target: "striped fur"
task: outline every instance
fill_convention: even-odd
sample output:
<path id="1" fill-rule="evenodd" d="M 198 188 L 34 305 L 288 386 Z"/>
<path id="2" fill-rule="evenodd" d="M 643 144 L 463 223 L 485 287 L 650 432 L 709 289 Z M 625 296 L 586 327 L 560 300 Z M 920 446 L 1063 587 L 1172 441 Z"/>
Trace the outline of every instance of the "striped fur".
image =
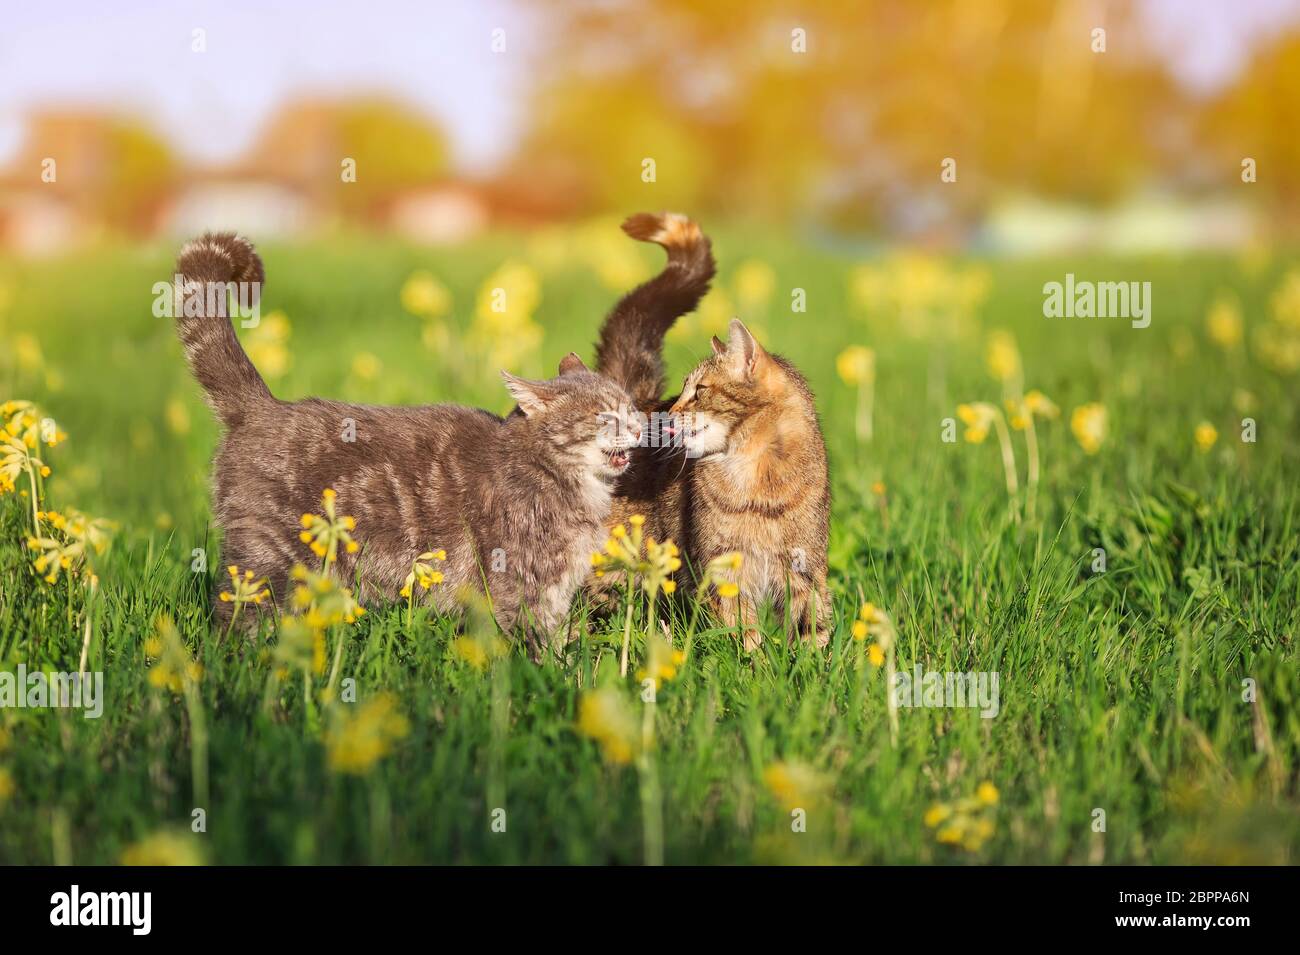
<path id="1" fill-rule="evenodd" d="M 207 233 L 183 246 L 176 263 L 176 316 L 177 330 L 191 368 L 219 420 L 227 427 L 232 427 L 244 417 L 252 405 L 272 400 L 269 389 L 241 346 L 228 315 L 227 285 L 238 282 L 258 295 L 264 279 L 264 269 L 260 258 L 247 240 L 231 233 Z"/>
<path id="2" fill-rule="evenodd" d="M 694 310 L 707 292 L 716 270 L 709 239 L 691 219 L 676 213 L 651 214 L 643 213 L 629 217 L 621 227 L 631 237 L 663 246 L 669 260 L 658 275 L 625 295 L 608 315 L 601 330 L 596 352 L 596 371 L 613 379 L 626 389 L 640 408 L 659 399 L 664 387 L 663 336 L 679 317 Z"/>

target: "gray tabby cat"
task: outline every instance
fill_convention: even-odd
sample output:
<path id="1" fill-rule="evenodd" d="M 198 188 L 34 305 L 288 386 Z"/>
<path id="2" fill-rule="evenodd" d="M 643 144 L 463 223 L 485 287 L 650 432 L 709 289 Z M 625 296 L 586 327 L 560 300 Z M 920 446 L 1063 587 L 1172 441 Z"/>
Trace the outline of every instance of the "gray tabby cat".
<path id="1" fill-rule="evenodd" d="M 587 369 L 576 355 L 566 356 L 553 380 L 533 381 L 502 375 L 521 412 L 504 419 L 486 411 L 451 405 L 376 407 L 311 398 L 293 402 L 276 400 L 242 348 L 227 315 L 226 289 L 236 282 L 259 288 L 265 271 L 249 242 L 232 234 L 207 234 L 183 247 L 177 262 L 177 330 L 193 371 L 225 432 L 214 461 L 214 512 L 224 533 L 223 562 L 268 578 L 274 598 L 284 599 L 292 565 L 319 566 L 319 559 L 299 537 L 302 514 L 319 511 L 323 490 L 334 489 L 338 513 L 355 517 L 357 553 L 339 552 L 337 571 L 344 581 L 360 580 L 361 597 L 397 598 L 417 554 L 445 549 L 444 583 L 432 591 L 438 607 L 451 610 L 457 589 L 466 585 L 488 593 L 503 631 L 522 631 L 535 652 L 555 633 L 604 538 L 615 480 L 625 471 L 641 431 L 631 399 L 620 385 Z M 228 619 L 230 603 L 214 602 L 220 616 Z"/>

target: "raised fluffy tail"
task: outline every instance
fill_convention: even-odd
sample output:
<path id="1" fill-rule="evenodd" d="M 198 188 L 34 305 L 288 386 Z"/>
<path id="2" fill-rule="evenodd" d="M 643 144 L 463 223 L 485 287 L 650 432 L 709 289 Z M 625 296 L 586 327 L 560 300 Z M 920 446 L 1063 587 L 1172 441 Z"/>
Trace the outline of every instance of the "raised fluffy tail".
<path id="1" fill-rule="evenodd" d="M 709 240 L 691 219 L 676 213 L 651 214 L 641 213 L 628 218 L 621 227 L 630 237 L 659 244 L 667 251 L 668 261 L 661 273 L 624 296 L 607 316 L 598 340 L 596 370 L 621 384 L 640 407 L 659 399 L 664 386 L 663 337 L 678 317 L 694 310 L 708 289 L 716 270 Z"/>
<path id="2" fill-rule="evenodd" d="M 228 428 L 237 424 L 253 405 L 271 399 L 271 393 L 240 344 L 228 314 L 228 298 L 233 293 L 245 307 L 257 301 L 264 278 L 263 264 L 250 242 L 233 233 L 207 233 L 183 246 L 175 267 L 177 331 L 194 374 L 218 418 Z"/>

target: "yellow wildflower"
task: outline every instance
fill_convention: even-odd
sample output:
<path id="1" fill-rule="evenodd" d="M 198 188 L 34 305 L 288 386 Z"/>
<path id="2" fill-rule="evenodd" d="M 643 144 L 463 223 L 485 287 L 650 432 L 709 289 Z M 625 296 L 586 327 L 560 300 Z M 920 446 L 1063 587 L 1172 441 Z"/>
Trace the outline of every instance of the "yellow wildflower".
<path id="1" fill-rule="evenodd" d="M 295 611 L 304 615 L 310 625 L 319 628 L 346 623 L 354 623 L 365 611 L 354 598 L 350 590 L 342 586 L 328 574 L 313 572 L 301 565 L 296 565 L 291 571 L 290 578 L 297 582 L 289 602 Z"/>
<path id="2" fill-rule="evenodd" d="M 808 765 L 797 761 L 778 761 L 767 766 L 763 773 L 763 782 L 776 800 L 787 810 L 806 808 L 820 801 L 828 787 L 827 778 Z"/>
<path id="3" fill-rule="evenodd" d="M 1202 453 L 1207 453 L 1214 445 L 1217 441 L 1218 435 L 1217 429 L 1211 423 L 1203 421 L 1195 427 L 1194 435 L 1194 439 L 1197 449 Z"/>
<path id="4" fill-rule="evenodd" d="M 29 549 L 39 552 L 32 564 L 48 583 L 55 583 L 61 571 L 66 571 L 70 576 L 81 573 L 89 555 L 102 555 L 107 548 L 115 525 L 109 521 L 91 518 L 74 509 L 68 509 L 64 512 L 52 511 L 38 512 L 37 516 L 47 527 L 49 533 L 36 537 L 29 537 L 26 542 Z"/>
<path id="5" fill-rule="evenodd" d="M 1241 310 L 1235 298 L 1225 294 L 1215 299 L 1208 311 L 1206 318 L 1207 333 L 1211 341 L 1226 351 L 1234 349 L 1240 344 L 1243 337 L 1243 324 Z"/>
<path id="6" fill-rule="evenodd" d="M 1071 429 L 1076 439 L 1086 454 L 1092 455 L 1098 452 L 1107 435 L 1107 413 L 1105 407 L 1099 403 L 1093 402 L 1074 408 L 1071 417 Z"/>
<path id="7" fill-rule="evenodd" d="M 450 312 L 452 304 L 451 294 L 446 287 L 428 271 L 420 270 L 411 274 L 403 285 L 400 294 L 402 306 L 410 313 L 426 319 L 439 318 Z"/>
<path id="8" fill-rule="evenodd" d="M 251 332 L 247 341 L 247 354 L 264 378 L 280 379 L 290 368 L 292 361 L 287 345 L 291 334 L 291 327 L 288 317 L 281 311 L 277 310 L 263 316 Z"/>
<path id="9" fill-rule="evenodd" d="M 638 681 L 653 680 L 656 690 L 665 681 L 670 681 L 676 678 L 679 669 L 685 660 L 685 652 L 673 649 L 661 636 L 651 635 L 647 642 L 647 656 L 646 665 L 637 672 Z"/>
<path id="10" fill-rule="evenodd" d="M 979 444 L 985 440 L 995 422 L 998 411 L 994 406 L 985 402 L 961 403 L 957 407 L 957 417 L 967 426 L 964 434 L 965 440 L 971 443 Z"/>
<path id="11" fill-rule="evenodd" d="M 168 830 L 155 833 L 133 844 L 123 851 L 120 862 L 125 866 L 200 866 L 204 864 L 204 857 L 201 845 L 191 834 L 178 830 Z"/>
<path id="12" fill-rule="evenodd" d="M 875 354 L 873 350 L 859 345 L 849 345 L 837 356 L 836 369 L 839 376 L 847 385 L 854 386 L 870 383 L 875 377 Z"/>
<path id="13" fill-rule="evenodd" d="M 946 804 L 938 803 L 931 806 L 925 814 L 923 820 L 925 825 L 929 828 L 935 828 L 948 819 L 952 813 L 951 807 Z"/>
<path id="14" fill-rule="evenodd" d="M 1014 338 L 1010 333 L 1003 331 L 995 331 L 989 337 L 986 352 L 986 364 L 992 376 L 997 380 L 1005 383 L 1019 378 L 1021 371 L 1021 360 Z"/>
<path id="15" fill-rule="evenodd" d="M 259 605 L 270 597 L 270 593 L 266 586 L 267 578 L 255 579 L 251 570 L 244 570 L 242 577 L 237 566 L 231 565 L 226 569 L 231 579 L 231 591 L 221 591 L 218 598 L 223 602 L 233 602 L 237 608 L 249 603 Z"/>
<path id="16" fill-rule="evenodd" d="M 645 519 L 643 515 L 632 515 L 628 522 L 632 527 L 631 533 L 621 524 L 614 527 L 605 544 L 605 553 L 592 553 L 591 562 L 599 577 L 609 572 L 625 572 L 632 581 L 639 580 L 646 593 L 654 597 L 661 589 L 670 594 L 676 587 L 666 588 L 681 565 L 679 550 L 671 540 L 660 543 L 643 534 Z"/>
<path id="17" fill-rule="evenodd" d="M 624 696 L 615 688 L 608 687 L 586 692 L 580 698 L 577 730 L 598 743 L 606 760 L 611 763 L 622 765 L 630 762 L 636 753 L 639 743 L 639 734 L 636 721 Z"/>
<path id="18" fill-rule="evenodd" d="M 478 636 L 462 636 L 453 641 L 452 647 L 456 656 L 477 670 L 484 671 L 492 660 L 505 657 L 509 651 L 509 644 L 497 634 L 486 634 Z"/>
<path id="19" fill-rule="evenodd" d="M 1007 399 L 1005 403 L 1008 412 L 1010 426 L 1017 430 L 1024 430 L 1028 425 L 1031 418 L 1054 419 L 1059 415 L 1059 408 L 1039 390 L 1034 389 L 1020 399 Z"/>
<path id="20" fill-rule="evenodd" d="M 409 733 L 409 723 L 397 710 L 392 697 L 387 694 L 380 694 L 360 704 L 334 707 L 331 725 L 325 736 L 328 767 L 335 772 L 353 775 L 366 775 L 377 762 L 392 751 L 393 744 Z"/>
<path id="21" fill-rule="evenodd" d="M 178 695 L 197 684 L 202 677 L 202 667 L 194 661 L 170 617 L 162 615 L 156 620 L 154 637 L 146 642 L 146 654 L 157 658 L 154 664 L 147 672 L 147 680 L 152 687 L 159 690 L 166 690 Z M 158 650 L 151 655 L 148 650 Z"/>
<path id="22" fill-rule="evenodd" d="M 431 561 L 446 562 L 446 550 L 440 549 L 435 551 L 427 551 L 418 555 L 412 564 L 412 570 L 408 575 L 400 592 L 401 596 L 410 599 L 413 594 L 413 588 L 417 584 L 426 591 L 436 584 L 441 584 L 444 580 L 444 574 L 435 568 Z"/>
<path id="23" fill-rule="evenodd" d="M 300 521 L 304 529 L 299 536 L 303 543 L 307 543 L 315 554 L 329 564 L 337 560 L 338 549 L 341 544 L 347 553 L 355 553 L 360 547 L 350 534 L 356 527 L 353 517 L 337 515 L 336 510 L 336 492 L 328 487 L 322 493 L 322 504 L 324 515 L 304 513 Z"/>
<path id="24" fill-rule="evenodd" d="M 772 267 L 761 260 L 751 259 L 743 262 L 737 267 L 733 281 L 737 301 L 748 310 L 760 309 L 766 306 L 775 289 L 776 277 Z"/>

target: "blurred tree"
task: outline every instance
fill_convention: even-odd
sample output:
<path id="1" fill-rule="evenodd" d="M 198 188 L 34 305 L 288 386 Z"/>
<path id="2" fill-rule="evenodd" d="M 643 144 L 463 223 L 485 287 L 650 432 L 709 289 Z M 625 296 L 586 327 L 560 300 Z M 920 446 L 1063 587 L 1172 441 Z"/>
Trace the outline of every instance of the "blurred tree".
<path id="1" fill-rule="evenodd" d="M 647 203 L 638 165 L 641 156 L 662 157 L 654 201 L 781 217 L 816 207 L 860 222 L 911 214 L 931 204 L 943 218 L 969 218 L 1002 192 L 1022 191 L 1087 201 L 1109 200 L 1158 175 L 1179 141 L 1177 123 L 1185 111 L 1181 92 L 1148 48 L 1130 7 L 1065 0 L 958 0 L 921 4 L 899 0 L 839 0 L 796 9 L 783 0 L 614 0 L 549 0 L 554 19 L 553 43 L 539 65 L 551 78 L 539 87 L 520 162 L 542 169 L 572 167 L 580 206 L 595 208 Z M 940 164 L 947 156 L 957 160 L 955 186 L 940 184 Z M 1101 25 L 1108 31 L 1106 52 L 1094 52 L 1092 30 Z"/>
<path id="2" fill-rule="evenodd" d="M 1251 190 L 1258 189 L 1274 212 L 1288 217 L 1293 225 L 1300 216 L 1300 89 L 1300 33 L 1294 31 L 1277 37 L 1258 51 L 1249 64 L 1205 111 L 1199 129 L 1204 148 L 1216 159 L 1212 177 L 1219 183 L 1241 183 L 1242 161 L 1249 157 L 1256 162 L 1256 181 Z"/>
<path id="3" fill-rule="evenodd" d="M 18 182 L 42 187 L 66 202 L 88 223 L 128 233 L 148 232 L 177 177 L 179 168 L 166 142 L 138 123 L 112 115 L 89 112 L 52 111 L 36 113 L 28 118 L 26 139 L 12 168 Z M 53 181 L 46 182 L 41 177 L 47 161 L 53 161 Z"/>
<path id="4" fill-rule="evenodd" d="M 347 219 L 369 220 L 381 216 L 385 203 L 408 189 L 435 181 L 447 171 L 448 149 L 445 135 L 426 117 L 401 103 L 378 98 L 336 101 L 304 100 L 285 107 L 268 123 L 245 172 L 293 184 L 314 198 L 321 208 Z M 355 179 L 347 182 L 344 177 L 346 159 L 355 162 Z"/>

